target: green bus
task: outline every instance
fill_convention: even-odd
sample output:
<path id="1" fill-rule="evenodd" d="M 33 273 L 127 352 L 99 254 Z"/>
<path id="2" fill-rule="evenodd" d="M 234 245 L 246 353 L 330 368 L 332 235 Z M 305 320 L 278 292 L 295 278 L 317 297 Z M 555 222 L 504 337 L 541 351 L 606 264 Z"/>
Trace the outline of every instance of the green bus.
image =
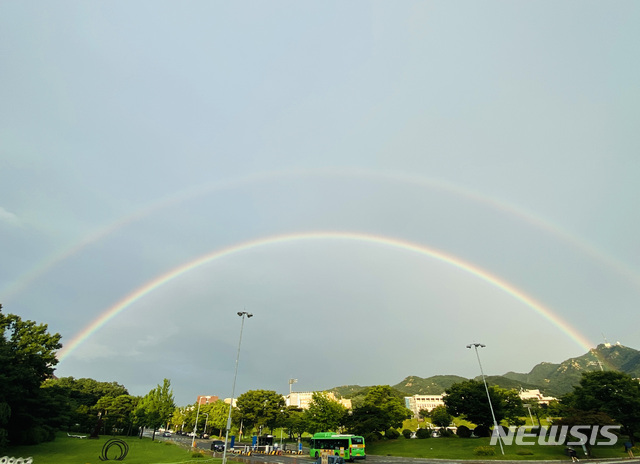
<path id="1" fill-rule="evenodd" d="M 310 447 L 310 456 L 316 458 L 322 455 L 323 451 L 327 451 L 331 454 L 340 456 L 347 460 L 352 461 L 356 459 L 366 459 L 364 437 L 348 434 L 339 434 L 331 432 L 320 432 L 313 435 Z"/>

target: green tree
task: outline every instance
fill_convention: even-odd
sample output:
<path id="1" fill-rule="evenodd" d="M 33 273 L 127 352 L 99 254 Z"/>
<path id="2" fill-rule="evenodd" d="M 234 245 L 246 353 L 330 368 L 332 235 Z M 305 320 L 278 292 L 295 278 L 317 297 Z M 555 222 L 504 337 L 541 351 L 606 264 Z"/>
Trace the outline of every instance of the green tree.
<path id="1" fill-rule="evenodd" d="M 250 431 L 254 428 L 269 427 L 273 428 L 277 423 L 280 412 L 285 406 L 285 402 L 283 397 L 274 391 L 264 390 L 253 390 L 244 393 L 237 398 L 236 403 L 236 410 L 234 416 L 234 421 L 238 427 L 242 421 L 244 428 Z"/>
<path id="2" fill-rule="evenodd" d="M 183 431 L 187 421 L 187 414 L 188 412 L 186 407 L 176 407 L 169 421 L 173 424 L 173 430 L 178 431 Z"/>
<path id="3" fill-rule="evenodd" d="M 31 444 L 54 439 L 55 427 L 59 425 L 62 411 L 53 407 L 60 403 L 48 403 L 52 396 L 42 390 L 41 385 L 45 380 L 53 375 L 54 367 L 57 363 L 56 350 L 62 347 L 60 334 L 48 334 L 47 324 L 38 324 L 33 321 L 24 321 L 17 315 L 2 313 L 0 304 L 0 381 L 0 448 L 9 444 Z"/>
<path id="4" fill-rule="evenodd" d="M 445 406 L 436 406 L 431 412 L 431 422 L 435 425 L 442 428 L 449 426 L 453 419 L 453 416 L 450 414 Z"/>
<path id="5" fill-rule="evenodd" d="M 455 416 L 463 416 L 471 422 L 479 426 L 490 428 L 493 424 L 493 420 L 484 383 L 476 380 L 470 380 L 454 384 L 446 391 L 446 395 L 443 400 L 449 412 Z M 516 393 L 498 388 L 490 385 L 488 389 L 496 421 L 499 425 L 503 418 L 513 420 L 524 414 L 522 402 Z"/>
<path id="6" fill-rule="evenodd" d="M 522 400 L 519 395 L 518 392 L 512 389 L 509 390 L 496 387 L 494 388 L 498 394 L 498 398 L 500 402 L 499 408 L 503 411 L 505 419 L 509 425 L 520 426 L 525 424 L 523 417 L 526 413 Z"/>
<path id="7" fill-rule="evenodd" d="M 85 432 L 90 432 L 95 426 L 100 409 L 97 405 L 102 398 L 116 398 L 122 395 L 128 395 L 127 388 L 115 382 L 101 382 L 88 378 L 76 379 L 72 377 L 46 379 L 42 387 L 63 397 L 64 397 L 65 409 L 68 413 L 65 425 L 71 430 Z"/>
<path id="8" fill-rule="evenodd" d="M 370 388 L 365 397 L 360 407 L 355 407 L 347 419 L 347 428 L 353 432 L 364 435 L 375 432 L 383 432 L 391 428 L 400 428 L 404 420 L 411 417 L 411 411 L 406 408 L 403 400 L 394 393 L 390 386 L 376 386 Z"/>
<path id="9" fill-rule="evenodd" d="M 296 437 L 299 439 L 301 438 L 303 433 L 307 430 L 307 425 L 305 419 L 304 412 L 293 407 L 289 407 L 288 415 L 285 424 L 285 428 L 290 438 Z"/>
<path id="10" fill-rule="evenodd" d="M 116 397 L 104 396 L 97 401 L 95 408 L 103 419 L 103 425 L 105 433 L 110 434 L 116 433 L 130 435 L 135 421 L 135 418 L 133 413 L 141 398 L 128 395 L 120 395 Z"/>
<path id="11" fill-rule="evenodd" d="M 640 382 L 627 374 L 616 371 L 594 371 L 584 373 L 578 386 L 574 387 L 573 392 L 563 398 L 562 403 L 577 410 L 599 412 L 604 413 L 622 425 L 631 442 L 635 444 L 635 435 L 640 427 Z"/>
<path id="12" fill-rule="evenodd" d="M 304 421 L 308 432 L 312 434 L 323 431 L 338 431 L 339 427 L 343 425 L 346 408 L 338 402 L 330 398 L 326 393 L 314 392 L 308 409 L 304 413 Z"/>
<path id="13" fill-rule="evenodd" d="M 207 405 L 208 407 L 207 411 L 209 414 L 209 423 L 212 430 L 217 428 L 219 437 L 221 437 L 223 432 L 225 428 L 229 410 L 229 405 L 222 400 L 218 400 L 211 404 Z"/>
<path id="14" fill-rule="evenodd" d="M 139 423 L 144 427 L 149 427 L 153 429 L 152 441 L 155 439 L 155 431 L 162 425 L 168 423 L 175 409 L 175 405 L 173 393 L 170 387 L 170 380 L 164 379 L 162 386 L 158 385 L 155 389 L 151 390 L 138 404 L 134 413 Z"/>

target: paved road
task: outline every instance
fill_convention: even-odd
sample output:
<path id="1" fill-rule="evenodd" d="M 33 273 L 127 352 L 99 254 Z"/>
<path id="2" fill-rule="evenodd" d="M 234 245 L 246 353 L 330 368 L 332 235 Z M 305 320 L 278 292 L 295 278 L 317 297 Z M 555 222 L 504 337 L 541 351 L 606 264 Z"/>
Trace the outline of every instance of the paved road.
<path id="1" fill-rule="evenodd" d="M 483 461 L 479 460 L 449 460 L 422 458 L 413 458 L 386 456 L 367 455 L 366 461 L 355 461 L 361 464 L 484 464 L 571 464 L 570 457 L 564 460 L 548 461 L 514 461 L 492 460 Z M 315 464 L 316 461 L 308 455 L 288 455 L 276 456 L 257 454 L 250 456 L 237 456 L 233 454 L 227 454 L 228 461 L 233 462 L 238 462 L 246 464 Z M 640 458 L 630 459 L 626 458 L 594 460 L 585 459 L 581 460 L 581 464 L 640 464 Z M 162 437 L 161 434 L 157 434 L 155 439 L 170 440 L 181 443 L 185 446 L 190 446 L 192 438 L 184 436 L 173 436 L 169 438 Z M 198 440 L 196 442 L 196 446 L 201 449 L 209 451 L 210 449 L 211 440 Z M 222 457 L 222 453 L 216 453 L 215 457 Z"/>
<path id="2" fill-rule="evenodd" d="M 489 461 L 473 460 L 451 461 L 447 460 L 382 456 L 368 455 L 365 461 L 355 461 L 364 464 L 463 464 L 567 464 L 572 463 L 570 459 L 554 461 Z M 247 464 L 262 464 L 266 463 L 275 464 L 314 464 L 316 461 L 308 456 L 303 456 L 287 455 L 279 456 L 257 455 L 237 457 L 232 455 L 227 455 L 229 461 L 241 462 Z M 594 460 L 582 460 L 579 462 L 587 464 L 591 463 L 598 464 L 640 464 L 640 459 L 622 459 Z"/>

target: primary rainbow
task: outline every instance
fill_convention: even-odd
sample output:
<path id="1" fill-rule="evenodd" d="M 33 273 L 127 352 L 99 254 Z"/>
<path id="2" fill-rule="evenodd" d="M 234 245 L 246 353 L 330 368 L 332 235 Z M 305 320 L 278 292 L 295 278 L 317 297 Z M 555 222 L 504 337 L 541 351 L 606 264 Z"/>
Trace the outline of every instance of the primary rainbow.
<path id="1" fill-rule="evenodd" d="M 528 306 L 556 326 L 588 352 L 594 344 L 552 311 L 508 282 L 478 267 L 452 255 L 415 243 L 395 238 L 356 232 L 317 231 L 301 233 L 270 236 L 244 242 L 216 250 L 171 270 L 146 283 L 106 310 L 95 320 L 86 327 L 61 349 L 58 355 L 60 362 L 66 358 L 96 331 L 127 308 L 156 289 L 178 277 L 212 261 L 237 253 L 259 247 L 280 243 L 311 240 L 342 240 L 384 245 L 425 255 L 470 273 L 502 290 Z"/>

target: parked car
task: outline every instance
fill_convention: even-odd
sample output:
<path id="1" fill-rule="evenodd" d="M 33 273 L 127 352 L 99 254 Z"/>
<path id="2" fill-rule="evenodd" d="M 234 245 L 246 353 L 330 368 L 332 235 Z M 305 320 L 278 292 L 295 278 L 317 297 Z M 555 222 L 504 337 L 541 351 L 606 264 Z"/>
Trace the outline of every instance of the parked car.
<path id="1" fill-rule="evenodd" d="M 225 445 L 224 441 L 220 440 L 213 440 L 211 444 L 211 451 L 215 451 L 220 452 L 224 451 Z"/>
<path id="2" fill-rule="evenodd" d="M 167 431 L 165 431 L 162 436 L 165 437 L 171 437 L 171 433 Z"/>

